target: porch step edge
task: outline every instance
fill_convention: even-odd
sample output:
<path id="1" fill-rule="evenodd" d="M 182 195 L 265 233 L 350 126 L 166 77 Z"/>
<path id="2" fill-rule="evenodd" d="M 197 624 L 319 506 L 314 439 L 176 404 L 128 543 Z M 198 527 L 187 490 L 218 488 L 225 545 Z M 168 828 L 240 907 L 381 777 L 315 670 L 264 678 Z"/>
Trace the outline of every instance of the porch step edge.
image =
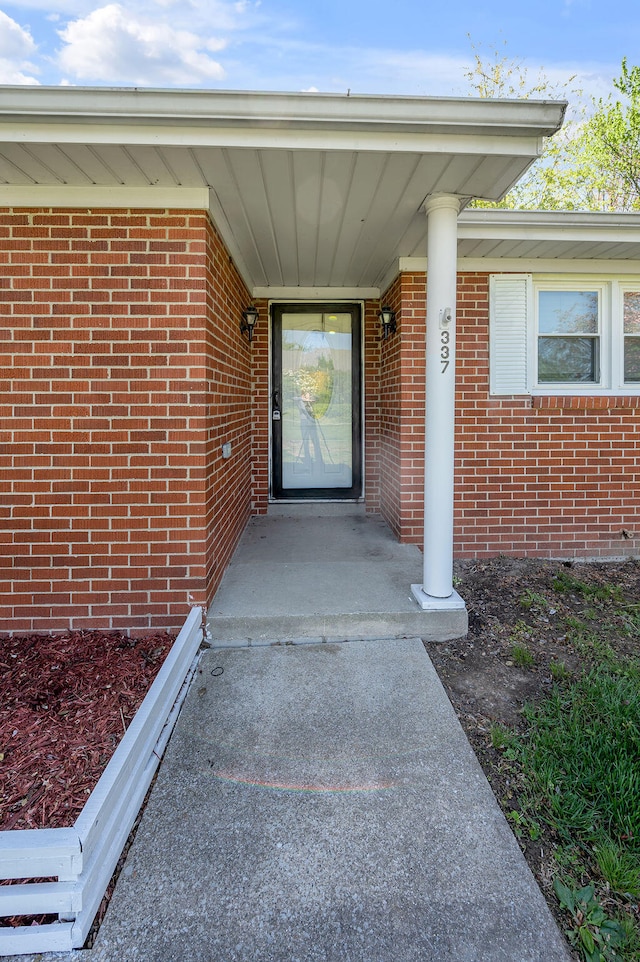
<path id="1" fill-rule="evenodd" d="M 313 644 L 351 640 L 377 641 L 391 639 L 420 638 L 426 641 L 447 641 L 465 636 L 468 630 L 468 615 L 466 609 L 459 610 L 427 611 L 417 610 L 411 613 L 351 613 L 296 616 L 289 615 L 228 617 L 211 615 L 207 620 L 207 642 L 214 647 L 260 646 L 271 644 Z"/>

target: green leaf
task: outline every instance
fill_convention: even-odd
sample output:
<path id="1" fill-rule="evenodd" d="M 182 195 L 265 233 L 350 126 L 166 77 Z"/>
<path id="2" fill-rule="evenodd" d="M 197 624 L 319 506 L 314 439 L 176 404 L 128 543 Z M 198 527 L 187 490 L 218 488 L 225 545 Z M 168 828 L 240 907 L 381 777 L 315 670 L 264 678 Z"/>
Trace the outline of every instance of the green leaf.
<path id="1" fill-rule="evenodd" d="M 579 932 L 580 941 L 588 953 L 594 953 L 596 946 L 592 933 L 585 925 L 580 927 Z"/>
<path id="2" fill-rule="evenodd" d="M 606 914 L 600 906 L 596 902 L 596 905 L 589 911 L 588 915 L 588 919 L 589 923 L 593 925 L 598 927 L 602 925 L 606 918 Z"/>
<path id="3" fill-rule="evenodd" d="M 604 962 L 604 958 L 601 952 L 596 948 L 593 952 L 589 952 L 585 950 L 585 956 L 586 962 Z"/>
<path id="4" fill-rule="evenodd" d="M 556 877 L 553 884 L 554 891 L 562 906 L 570 911 L 572 915 L 575 914 L 575 903 L 572 891 L 560 879 Z"/>
<path id="5" fill-rule="evenodd" d="M 624 929 L 618 921 L 611 919 L 606 919 L 601 926 L 601 932 L 611 947 L 619 947 L 624 945 L 627 937 Z"/>
<path id="6" fill-rule="evenodd" d="M 592 901 L 595 891 L 595 887 L 592 883 L 578 890 L 575 894 L 575 900 L 579 903 L 581 902 L 587 905 Z"/>

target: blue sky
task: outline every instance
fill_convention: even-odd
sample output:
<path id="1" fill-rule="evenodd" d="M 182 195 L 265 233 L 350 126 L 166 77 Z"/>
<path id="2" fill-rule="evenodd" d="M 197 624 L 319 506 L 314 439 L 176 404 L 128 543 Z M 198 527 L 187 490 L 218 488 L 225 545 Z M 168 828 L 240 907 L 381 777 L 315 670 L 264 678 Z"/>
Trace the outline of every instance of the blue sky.
<path id="1" fill-rule="evenodd" d="M 561 82 L 574 73 L 588 96 L 607 93 L 625 55 L 632 64 L 640 61 L 640 7 L 637 0 L 610 0 L 604 9 L 599 0 L 542 0 L 527 4 L 510 0 L 405 0 L 305 0 L 238 0 L 29 0 L 0 7 L 0 83 L 22 83 L 246 89 L 430 95 L 463 95 L 470 92 L 465 73 L 472 65 L 474 45 L 485 59 L 497 54 L 522 61 L 533 77 L 541 66 L 550 79 Z"/>

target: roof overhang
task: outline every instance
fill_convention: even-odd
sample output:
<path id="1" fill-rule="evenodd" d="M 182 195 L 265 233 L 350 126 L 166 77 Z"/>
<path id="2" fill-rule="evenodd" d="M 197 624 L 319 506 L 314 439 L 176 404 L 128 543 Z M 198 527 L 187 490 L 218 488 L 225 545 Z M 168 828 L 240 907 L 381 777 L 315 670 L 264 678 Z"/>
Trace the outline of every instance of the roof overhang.
<path id="1" fill-rule="evenodd" d="M 458 221 L 458 270 L 463 271 L 504 271 L 575 274 L 637 274 L 640 269 L 640 213 L 615 213 L 556 211 L 526 211 L 495 209 L 466 209 L 460 215 Z M 427 272 L 428 266 L 427 257 L 417 248 L 413 255 L 401 257 L 396 267 L 385 280 L 385 285 L 391 282 L 398 271 Z"/>
<path id="2" fill-rule="evenodd" d="M 640 213 L 600 213 L 561 211 L 467 210 L 460 217 L 458 233 L 458 253 L 461 258 L 555 258 L 564 260 L 587 259 L 637 259 L 640 254 Z"/>
<path id="3" fill-rule="evenodd" d="M 442 193 L 457 195 L 463 207 L 473 196 L 495 201 L 505 194 L 540 154 L 544 138 L 560 128 L 567 104 L 558 102 L 332 95 L 23 86 L 0 88 L 0 205 L 56 205 L 119 206 L 130 196 L 133 206 L 207 206 L 250 288 L 376 288 L 400 258 L 426 249 L 426 219 L 422 209 L 427 196 Z"/>

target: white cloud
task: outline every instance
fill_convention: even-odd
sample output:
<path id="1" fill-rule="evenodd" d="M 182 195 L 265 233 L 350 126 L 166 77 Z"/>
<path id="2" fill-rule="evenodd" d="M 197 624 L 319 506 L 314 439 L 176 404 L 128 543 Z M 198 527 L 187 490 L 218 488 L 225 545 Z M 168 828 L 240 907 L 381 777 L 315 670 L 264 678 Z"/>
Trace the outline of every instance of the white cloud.
<path id="1" fill-rule="evenodd" d="M 38 80 L 32 75 L 38 72 L 36 67 L 29 59 L 37 53 L 37 47 L 28 28 L 24 28 L 2 11 L 0 11 L 0 84 L 37 84 Z"/>
<path id="2" fill-rule="evenodd" d="M 41 82 L 31 73 L 26 73 L 18 66 L 10 60 L 0 58 L 0 84 L 15 85 L 37 85 Z M 35 65 L 27 64 L 26 69 L 37 72 Z"/>
<path id="3" fill-rule="evenodd" d="M 36 46 L 31 35 L 28 30 L 24 28 L 2 11 L 0 11 L 0 58 L 23 59 L 35 53 Z"/>
<path id="4" fill-rule="evenodd" d="M 137 85 L 195 86 L 221 80 L 225 69 L 209 55 L 226 47 L 225 39 L 204 33 L 198 34 L 152 16 L 150 11 L 146 16 L 129 13 L 116 2 L 95 10 L 87 16 L 70 22 L 58 33 L 64 44 L 58 55 L 58 62 L 61 69 L 75 78 L 92 82 L 131 83 Z"/>

